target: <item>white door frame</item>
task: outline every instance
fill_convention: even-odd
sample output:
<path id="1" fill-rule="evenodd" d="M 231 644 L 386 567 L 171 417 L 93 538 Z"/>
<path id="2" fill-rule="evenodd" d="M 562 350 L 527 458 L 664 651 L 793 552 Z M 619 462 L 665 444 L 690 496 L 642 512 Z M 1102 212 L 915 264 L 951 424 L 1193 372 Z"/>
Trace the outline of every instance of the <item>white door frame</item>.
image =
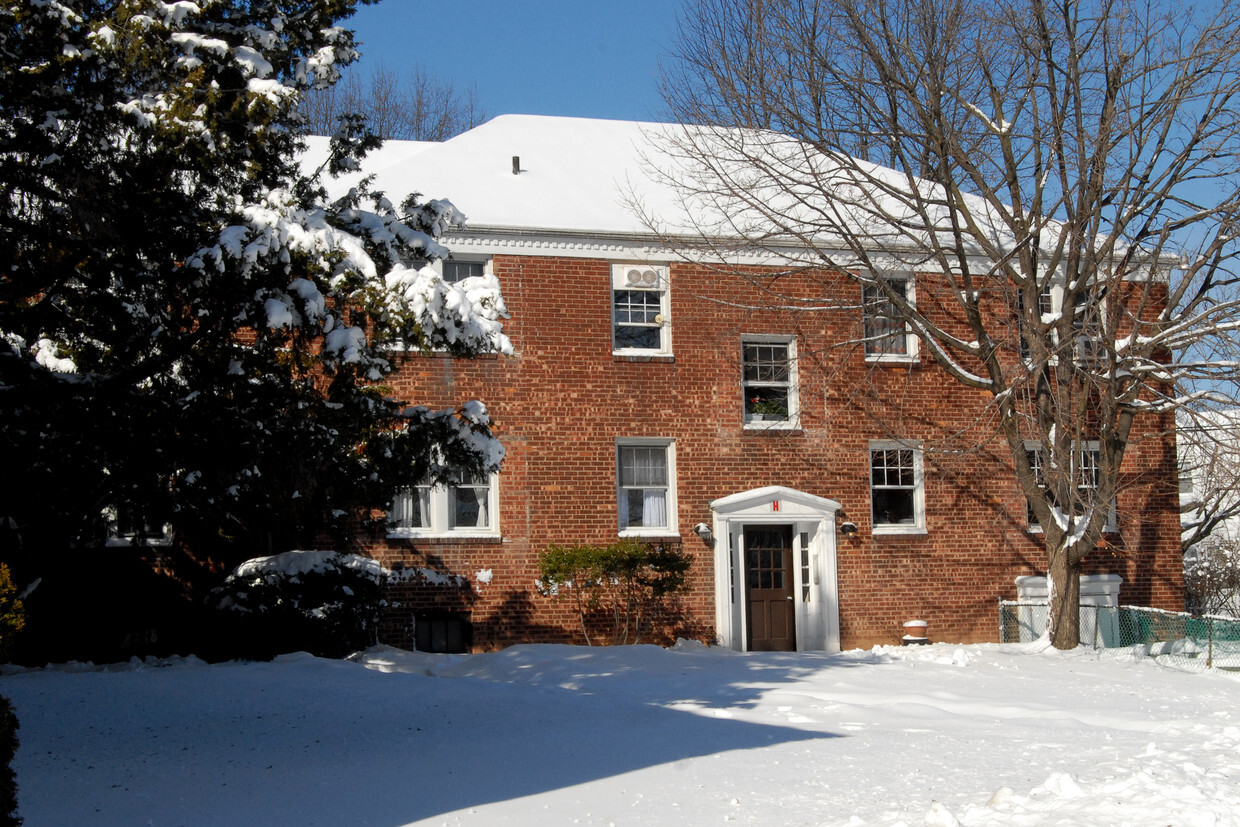
<path id="1" fill-rule="evenodd" d="M 793 570 L 797 651 L 840 651 L 835 529 L 837 512 L 842 508 L 838 502 L 781 486 L 770 486 L 734 494 L 712 501 L 712 532 L 715 540 L 716 630 L 719 645 L 740 651 L 747 649 L 747 628 L 743 534 L 745 525 L 791 525 L 793 530 Z M 803 575 L 802 550 L 808 555 L 808 583 Z M 802 600 L 807 584 L 809 601 Z"/>

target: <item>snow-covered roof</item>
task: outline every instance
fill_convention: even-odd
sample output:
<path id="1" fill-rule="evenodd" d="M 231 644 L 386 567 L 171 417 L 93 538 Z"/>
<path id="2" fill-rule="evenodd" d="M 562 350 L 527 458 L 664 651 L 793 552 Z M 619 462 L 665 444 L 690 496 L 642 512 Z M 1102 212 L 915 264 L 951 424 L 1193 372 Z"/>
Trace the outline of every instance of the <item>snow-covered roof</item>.
<path id="1" fill-rule="evenodd" d="M 364 160 L 362 173 L 376 175 L 375 186 L 395 200 L 415 191 L 427 199 L 448 199 L 467 216 L 470 228 L 533 229 L 574 233 L 647 234 L 651 231 L 628 205 L 627 194 L 634 191 L 651 210 L 663 215 L 675 209 L 676 193 L 669 184 L 653 181 L 644 159 L 652 153 L 653 140 L 666 126 L 654 123 L 527 115 L 503 115 L 437 145 L 392 140 Z M 333 190 L 340 192 L 357 180 L 356 175 L 341 179 Z M 322 152 L 326 139 L 319 139 L 310 146 L 311 155 Z M 514 156 L 519 158 L 519 174 L 513 174 Z"/>
<path id="2" fill-rule="evenodd" d="M 898 193 L 911 185 L 920 190 L 934 185 L 867 162 L 836 160 L 791 137 L 769 132 L 629 121 L 505 114 L 441 143 L 390 141 L 364 161 L 361 173 L 340 178 L 329 190 L 340 195 L 363 174 L 375 175 L 375 187 L 396 202 L 413 192 L 425 199 L 448 199 L 466 216 L 470 231 L 648 238 L 655 234 L 762 240 L 767 246 L 795 249 L 811 236 L 819 247 L 846 249 L 837 233 L 848 224 L 850 237 L 864 237 L 887 252 L 921 248 L 920 233 L 909 231 L 922 220 Z M 1009 229 L 997 215 L 990 228 L 991 243 L 1002 249 L 1013 244 Z M 964 196 L 976 221 L 984 228 L 993 209 L 979 198 Z M 946 233 L 950 225 L 944 207 L 930 210 Z M 324 157 L 326 138 L 311 143 L 309 157 Z M 1043 228 L 1043 243 L 1050 243 L 1054 221 Z M 729 186 L 719 187 L 720 175 Z"/>

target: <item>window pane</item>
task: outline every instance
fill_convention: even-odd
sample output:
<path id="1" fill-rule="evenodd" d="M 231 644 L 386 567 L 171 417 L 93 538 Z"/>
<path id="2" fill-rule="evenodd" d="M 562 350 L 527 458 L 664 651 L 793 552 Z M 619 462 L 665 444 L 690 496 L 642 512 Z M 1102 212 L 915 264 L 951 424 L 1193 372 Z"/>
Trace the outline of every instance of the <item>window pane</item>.
<path id="1" fill-rule="evenodd" d="M 614 298 L 614 316 L 616 324 L 656 324 L 655 318 L 661 311 L 661 293 L 657 291 L 622 291 L 615 291 Z"/>
<path id="2" fill-rule="evenodd" d="M 391 516 L 391 520 L 400 528 L 429 528 L 429 490 L 423 486 L 412 489 L 408 489 L 398 493 L 394 501 Z"/>
<path id="3" fill-rule="evenodd" d="M 878 287 L 864 287 L 863 292 L 863 333 L 865 340 L 865 352 L 869 355 L 907 354 L 907 339 L 904 321 L 899 316 L 895 305 L 883 293 Z M 907 285 L 899 282 L 891 282 L 892 287 L 907 297 Z"/>
<path id="4" fill-rule="evenodd" d="M 745 412 L 746 416 L 762 415 L 767 419 L 787 419 L 789 414 L 788 388 L 747 387 L 745 391 Z"/>
<path id="5" fill-rule="evenodd" d="M 617 326 L 615 330 L 614 345 L 615 349 L 640 349 L 657 350 L 661 348 L 661 333 L 659 327 L 641 327 Z"/>
<path id="6" fill-rule="evenodd" d="M 485 272 L 485 262 L 477 261 L 446 260 L 442 262 L 443 280 L 450 283 L 456 283 L 466 278 L 483 276 Z"/>
<path id="7" fill-rule="evenodd" d="M 787 344 L 747 344 L 743 346 L 744 376 L 746 382 L 787 382 L 789 375 L 788 366 L 789 358 Z"/>
<path id="8" fill-rule="evenodd" d="M 872 486 L 890 486 L 911 487 L 915 485 L 914 462 L 914 452 L 910 449 L 881 449 L 871 451 L 872 471 Z"/>
<path id="9" fill-rule="evenodd" d="M 627 512 L 624 523 L 624 527 L 640 527 L 644 526 L 643 517 L 643 509 L 644 491 L 641 489 L 629 489 L 623 492 L 627 505 Z"/>
<path id="10" fill-rule="evenodd" d="M 452 517 L 454 528 L 484 528 L 488 526 L 488 488 L 461 487 L 452 489 L 453 510 Z"/>
<path id="11" fill-rule="evenodd" d="M 915 519 L 914 498 L 913 490 L 895 489 L 874 489 L 872 493 L 872 517 L 874 525 L 907 524 L 913 524 Z"/>
<path id="12" fill-rule="evenodd" d="M 626 487 L 635 486 L 667 486 L 667 449 L 663 446 L 624 446 L 620 448 L 621 470 L 621 485 Z"/>

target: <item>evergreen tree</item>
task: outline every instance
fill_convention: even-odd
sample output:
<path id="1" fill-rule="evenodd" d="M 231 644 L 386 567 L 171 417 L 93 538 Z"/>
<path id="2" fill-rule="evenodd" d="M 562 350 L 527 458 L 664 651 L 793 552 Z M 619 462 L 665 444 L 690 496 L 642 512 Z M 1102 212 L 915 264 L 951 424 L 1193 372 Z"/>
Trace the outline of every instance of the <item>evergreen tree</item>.
<path id="1" fill-rule="evenodd" d="M 448 253 L 435 238 L 463 220 L 449 202 L 394 202 L 362 185 L 329 204 L 321 177 L 350 169 L 377 142 L 357 119 L 343 118 L 321 169 L 303 170 L 304 125 L 297 111 L 303 92 L 331 85 L 357 56 L 352 33 L 336 25 L 365 0 L 0 0 L 0 446 L 7 472 L 0 477 L 0 517 L 13 527 L 3 542 L 32 552 L 100 542 L 105 513 L 137 525 L 171 522 L 182 535 L 215 542 L 213 553 L 232 560 L 312 543 L 326 531 L 344 535 L 358 510 L 384 508 L 395 488 L 421 478 L 443 478 L 449 466 L 493 471 L 503 457 L 480 402 L 441 412 L 409 407 L 381 384 L 401 345 L 443 348 L 457 355 L 511 350 L 500 326 L 504 305 L 492 276 L 448 286 L 423 264 Z"/>

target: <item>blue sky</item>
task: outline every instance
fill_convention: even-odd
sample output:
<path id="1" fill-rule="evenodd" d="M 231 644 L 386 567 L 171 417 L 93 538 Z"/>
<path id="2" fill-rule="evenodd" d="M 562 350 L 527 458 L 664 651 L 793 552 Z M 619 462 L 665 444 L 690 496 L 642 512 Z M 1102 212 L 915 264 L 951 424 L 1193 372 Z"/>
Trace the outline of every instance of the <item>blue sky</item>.
<path id="1" fill-rule="evenodd" d="M 417 63 L 438 77 L 463 87 L 473 84 L 488 116 L 513 113 L 641 120 L 659 119 L 663 110 L 656 79 L 660 58 L 665 57 L 673 44 L 679 0 L 475 0 L 471 2 L 443 3 L 388 0 L 375 6 L 363 7 L 344 25 L 354 29 L 362 43 L 362 72 L 378 63 L 398 72 Z"/>

